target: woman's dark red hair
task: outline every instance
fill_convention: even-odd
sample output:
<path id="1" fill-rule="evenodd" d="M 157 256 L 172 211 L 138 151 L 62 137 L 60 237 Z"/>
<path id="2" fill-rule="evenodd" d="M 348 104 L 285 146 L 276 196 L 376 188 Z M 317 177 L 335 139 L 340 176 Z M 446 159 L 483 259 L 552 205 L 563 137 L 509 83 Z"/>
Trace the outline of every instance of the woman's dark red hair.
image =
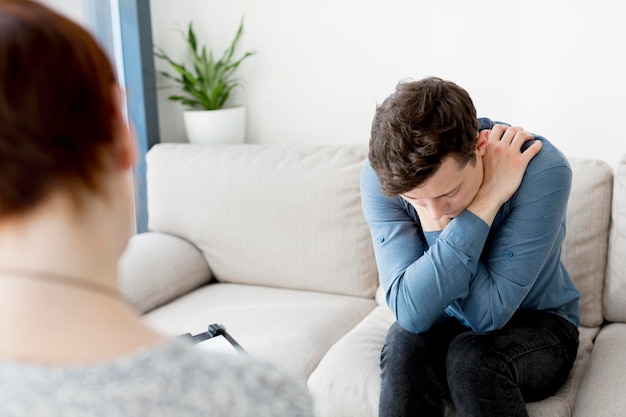
<path id="1" fill-rule="evenodd" d="M 110 162 L 114 144 L 117 103 L 113 93 L 116 79 L 111 62 L 92 36 L 77 24 L 39 4 L 28 0 L 0 0 L 0 217 L 26 212 L 42 201 L 51 191 L 59 189 L 68 191 L 75 197 L 85 190 L 100 191 L 100 177 Z"/>

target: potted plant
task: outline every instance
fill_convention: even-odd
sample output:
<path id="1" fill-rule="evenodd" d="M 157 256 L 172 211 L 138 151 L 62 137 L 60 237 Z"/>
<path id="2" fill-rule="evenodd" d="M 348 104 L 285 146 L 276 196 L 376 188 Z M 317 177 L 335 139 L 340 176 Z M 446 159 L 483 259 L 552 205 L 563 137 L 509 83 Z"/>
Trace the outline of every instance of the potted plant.
<path id="1" fill-rule="evenodd" d="M 236 48 L 243 32 L 243 18 L 236 34 L 229 47 L 224 52 L 220 59 L 216 60 L 211 50 L 207 51 L 206 46 L 199 47 L 192 23 L 189 23 L 187 33 L 180 32 L 186 43 L 188 52 L 193 64 L 189 70 L 183 62 L 176 62 L 161 48 L 155 46 L 155 57 L 166 61 L 175 72 L 159 71 L 162 76 L 176 83 L 181 93 L 168 96 L 169 100 L 180 102 L 185 106 L 184 117 L 185 128 L 188 139 L 191 143 L 243 143 L 245 135 L 245 106 L 226 108 L 225 105 L 233 89 L 241 84 L 241 80 L 235 77 L 235 73 L 242 61 L 254 54 L 254 52 L 247 52 L 238 58 L 234 57 Z"/>

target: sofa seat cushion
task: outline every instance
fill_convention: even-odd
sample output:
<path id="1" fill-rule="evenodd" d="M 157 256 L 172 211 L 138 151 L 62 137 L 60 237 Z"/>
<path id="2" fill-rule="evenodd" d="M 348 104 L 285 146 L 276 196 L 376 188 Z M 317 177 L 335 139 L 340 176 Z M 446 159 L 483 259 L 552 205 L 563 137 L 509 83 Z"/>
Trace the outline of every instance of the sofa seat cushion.
<path id="1" fill-rule="evenodd" d="M 626 373 L 626 323 L 614 323 L 604 326 L 598 335 L 591 356 L 588 367 L 576 404 L 575 417 L 587 417 L 622 416 L 626 411 L 626 381 L 624 377 Z"/>
<path id="2" fill-rule="evenodd" d="M 166 305 L 156 309 L 144 316 L 148 323 L 161 332 L 173 336 L 186 333 L 197 334 L 206 331 L 209 324 L 218 323 L 224 325 L 229 333 L 248 353 L 274 361 L 306 380 L 329 348 L 367 315 L 377 305 L 373 299 L 314 292 L 283 289 L 237 284 L 214 283 L 200 288 Z"/>
<path id="3" fill-rule="evenodd" d="M 308 386 L 314 401 L 316 416 L 323 417 L 350 415 L 365 417 L 375 417 L 378 412 L 380 389 L 380 371 L 379 364 L 380 354 L 389 328 L 394 321 L 393 315 L 387 307 L 379 306 L 351 331 L 335 344 L 323 359 L 308 380 Z M 581 327 L 578 355 L 571 373 L 564 384 L 555 395 L 542 401 L 527 404 L 530 417 L 570 417 L 581 382 L 598 329 Z M 446 410 L 446 416 L 452 417 L 458 415 L 450 403 Z"/>
<path id="4" fill-rule="evenodd" d="M 347 416 L 372 417 L 378 416 L 378 409 L 380 390 L 380 354 L 389 328 L 395 320 L 392 313 L 386 306 L 378 306 L 360 323 L 350 332 L 335 344 L 329 351 L 308 380 L 308 385 L 314 404 L 314 409 L 316 417 Z M 336 370 L 342 368 L 342 373 Z"/>

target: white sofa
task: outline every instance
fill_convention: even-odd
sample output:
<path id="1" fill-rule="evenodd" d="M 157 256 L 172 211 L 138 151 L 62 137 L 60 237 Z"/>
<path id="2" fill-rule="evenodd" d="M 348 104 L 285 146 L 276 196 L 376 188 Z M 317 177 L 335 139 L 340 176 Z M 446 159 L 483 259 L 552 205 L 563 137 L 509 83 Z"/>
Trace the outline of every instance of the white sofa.
<path id="1" fill-rule="evenodd" d="M 307 382 L 318 417 L 343 416 L 376 417 L 380 380 L 379 353 L 393 317 L 377 290 L 378 278 L 369 231 L 361 210 L 359 191 L 359 173 L 368 148 L 364 145 L 328 146 L 270 146 L 252 145 L 208 146 L 184 144 L 158 144 L 147 155 L 149 232 L 134 236 L 120 264 L 121 286 L 126 296 L 155 328 L 172 335 L 204 332 L 210 323 L 223 323 L 234 338 L 251 354 L 277 362 Z M 626 160 L 615 171 L 604 162 L 588 159 L 572 159 L 573 187 L 568 210 L 564 260 L 582 294 L 579 355 L 569 378 L 555 396 L 527 406 L 532 417 L 596 417 L 625 415 L 626 405 L 626 242 Z M 457 415 L 451 405 L 445 415 Z"/>

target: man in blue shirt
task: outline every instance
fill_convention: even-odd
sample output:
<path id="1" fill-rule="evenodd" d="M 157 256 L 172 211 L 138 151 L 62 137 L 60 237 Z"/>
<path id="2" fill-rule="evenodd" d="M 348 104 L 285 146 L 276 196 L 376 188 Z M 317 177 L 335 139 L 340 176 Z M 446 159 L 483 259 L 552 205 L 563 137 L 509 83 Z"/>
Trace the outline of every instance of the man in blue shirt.
<path id="1" fill-rule="evenodd" d="M 547 140 L 518 128 L 478 118 L 469 94 L 454 83 L 436 78 L 427 78 L 419 81 L 399 83 L 395 92 L 379 106 L 373 121 L 369 155 L 361 174 L 362 205 L 373 238 L 378 269 L 388 305 L 397 319 L 390 329 L 381 356 L 382 379 L 379 416 L 444 416 L 444 400 L 451 399 L 461 416 L 528 416 L 524 402 L 540 400 L 554 393 L 568 376 L 577 352 L 580 296 L 560 259 L 565 230 L 565 215 L 571 183 L 571 171 L 566 158 Z"/>

